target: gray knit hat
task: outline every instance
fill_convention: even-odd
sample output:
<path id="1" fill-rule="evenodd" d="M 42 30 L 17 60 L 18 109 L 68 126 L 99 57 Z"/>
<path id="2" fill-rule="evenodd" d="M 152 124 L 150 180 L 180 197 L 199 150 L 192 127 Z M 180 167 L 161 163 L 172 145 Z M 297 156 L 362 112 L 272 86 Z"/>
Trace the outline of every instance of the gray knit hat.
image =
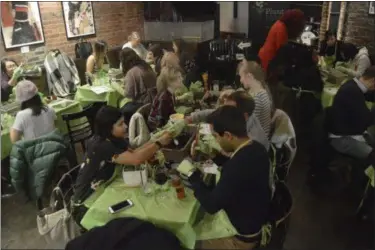
<path id="1" fill-rule="evenodd" d="M 16 86 L 15 94 L 16 96 L 16 101 L 21 103 L 29 100 L 35 96 L 38 92 L 38 90 L 36 86 L 33 82 L 26 80 L 21 80 Z"/>

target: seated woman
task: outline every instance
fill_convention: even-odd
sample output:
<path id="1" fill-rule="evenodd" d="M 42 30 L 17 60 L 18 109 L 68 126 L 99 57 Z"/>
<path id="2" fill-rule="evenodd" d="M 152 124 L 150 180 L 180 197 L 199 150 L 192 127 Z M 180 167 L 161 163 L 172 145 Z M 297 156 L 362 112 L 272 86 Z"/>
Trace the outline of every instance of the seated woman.
<path id="1" fill-rule="evenodd" d="M 180 88 L 182 84 L 182 77 L 180 72 L 173 68 L 165 67 L 162 70 L 160 75 L 157 80 L 157 95 L 153 102 L 148 120 L 148 123 L 152 131 L 153 130 L 162 127 L 168 122 L 169 116 L 175 113 L 174 105 L 175 107 L 174 93 L 175 89 Z"/>
<path id="2" fill-rule="evenodd" d="M 123 89 L 123 96 L 131 99 L 135 102 L 144 104 L 149 103 L 153 100 L 149 95 L 149 90 L 156 87 L 156 75 L 150 66 L 135 53 L 132 49 L 128 48 L 124 48 L 120 54 L 120 59 L 122 66 L 122 70 L 125 77 Z"/>
<path id="3" fill-rule="evenodd" d="M 14 60 L 8 59 L 6 58 L 1 60 L 1 102 L 5 102 L 9 100 L 9 96 L 11 95 L 13 87 L 17 84 L 22 73 L 22 63 L 19 67 L 17 64 Z"/>
<path id="4" fill-rule="evenodd" d="M 161 68 L 168 67 L 173 68 L 178 70 L 183 74 L 185 73 L 182 67 L 180 67 L 180 60 L 176 53 L 172 52 L 165 52 L 163 56 L 161 62 Z"/>
<path id="5" fill-rule="evenodd" d="M 367 68 L 368 69 L 371 65 L 371 61 L 369 55 L 368 49 L 365 47 L 360 48 L 362 49 L 358 49 L 354 44 L 346 43 L 342 45 L 341 56 L 343 60 L 349 62 L 349 68 L 341 66 L 336 66 L 336 69 L 353 77 L 361 77 Z"/>
<path id="6" fill-rule="evenodd" d="M 126 165 L 137 166 L 152 158 L 155 154 L 162 146 L 167 145 L 171 142 L 171 137 L 169 133 L 165 133 L 156 142 L 149 142 L 136 150 L 132 150 L 128 147 L 128 143 L 125 139 L 127 127 L 122 114 L 119 109 L 109 106 L 103 106 L 98 112 L 95 119 L 95 134 L 89 141 L 85 160 L 82 164 L 76 181 L 75 192 L 73 196 L 73 200 L 76 205 L 75 211 L 80 211 L 79 214 L 73 212 L 75 219 L 79 222 L 86 209 L 82 204 L 96 189 L 102 183 L 109 181 L 114 174 L 116 165 Z"/>
<path id="7" fill-rule="evenodd" d="M 88 57 L 86 65 L 86 77 L 88 78 L 88 82 L 92 81 L 95 76 L 94 75 L 100 70 L 101 70 L 104 63 L 106 51 L 106 44 L 101 41 L 97 41 L 94 43 L 94 47 L 93 54 Z"/>
<path id="8" fill-rule="evenodd" d="M 40 96 L 39 96 L 37 87 L 31 81 L 23 80 L 17 84 L 16 91 L 16 98 L 17 102 L 21 103 L 21 110 L 17 114 L 14 123 L 10 132 L 10 137 L 13 144 L 22 138 L 25 140 L 31 140 L 47 134 L 55 130 L 55 121 L 57 118 L 54 110 L 43 104 Z"/>
<path id="9" fill-rule="evenodd" d="M 163 56 L 164 53 L 160 45 L 161 44 L 153 44 L 149 49 L 149 51 L 146 58 L 146 62 L 150 64 L 153 69 L 156 73 L 158 75 L 160 74 L 161 68 L 161 60 Z"/>
<path id="10" fill-rule="evenodd" d="M 325 32 L 325 39 L 322 41 L 319 53 L 319 56 L 322 57 L 320 60 L 324 60 L 326 64 L 333 66 L 334 66 L 337 61 L 343 61 L 341 54 L 342 47 L 343 43 L 342 41 L 338 41 L 334 32 L 333 32 L 329 30 Z"/>
<path id="11" fill-rule="evenodd" d="M 267 138 L 269 138 L 273 113 L 273 104 L 271 95 L 265 81 L 265 76 L 261 65 L 255 62 L 250 62 L 244 61 L 239 65 L 239 70 L 240 80 L 246 90 L 248 90 L 250 95 L 253 97 L 255 104 L 255 108 L 254 112 L 256 116 L 260 122 L 263 129 L 266 134 Z"/>

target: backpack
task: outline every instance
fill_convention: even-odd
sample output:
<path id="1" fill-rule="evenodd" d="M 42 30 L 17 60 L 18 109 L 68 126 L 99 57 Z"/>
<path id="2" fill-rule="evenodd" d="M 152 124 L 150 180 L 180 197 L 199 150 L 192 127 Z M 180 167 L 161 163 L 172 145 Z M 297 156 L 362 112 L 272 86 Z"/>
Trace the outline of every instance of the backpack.
<path id="1" fill-rule="evenodd" d="M 87 41 L 81 41 L 75 44 L 75 54 L 77 59 L 82 59 L 87 60 L 88 57 L 92 54 L 93 50 L 91 43 Z"/>

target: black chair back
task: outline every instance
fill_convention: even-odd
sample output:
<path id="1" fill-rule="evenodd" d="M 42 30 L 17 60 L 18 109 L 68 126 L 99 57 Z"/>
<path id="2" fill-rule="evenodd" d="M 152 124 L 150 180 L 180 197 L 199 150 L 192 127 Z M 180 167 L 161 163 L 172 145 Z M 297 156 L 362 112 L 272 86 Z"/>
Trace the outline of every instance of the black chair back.
<path id="1" fill-rule="evenodd" d="M 109 49 L 106 55 L 106 57 L 108 61 L 110 68 L 120 68 L 120 53 L 122 49 L 122 46 L 116 46 L 116 47 Z"/>
<path id="2" fill-rule="evenodd" d="M 74 61 L 77 68 L 79 77 L 81 82 L 81 85 L 85 85 L 87 83 L 86 80 L 85 71 L 86 73 L 86 59 L 78 58 L 74 59 Z"/>
<path id="3" fill-rule="evenodd" d="M 86 150 L 86 140 L 90 138 L 93 134 L 94 126 L 94 122 L 96 114 L 101 107 L 107 103 L 103 102 L 99 102 L 97 103 L 93 103 L 86 107 L 81 111 L 76 113 L 64 114 L 63 113 L 62 118 L 65 122 L 67 126 L 68 130 L 68 134 L 72 148 L 74 151 L 77 159 L 77 154 L 75 151 L 75 144 L 80 143 L 85 154 Z M 77 164 L 77 160 L 76 160 L 75 164 Z"/>

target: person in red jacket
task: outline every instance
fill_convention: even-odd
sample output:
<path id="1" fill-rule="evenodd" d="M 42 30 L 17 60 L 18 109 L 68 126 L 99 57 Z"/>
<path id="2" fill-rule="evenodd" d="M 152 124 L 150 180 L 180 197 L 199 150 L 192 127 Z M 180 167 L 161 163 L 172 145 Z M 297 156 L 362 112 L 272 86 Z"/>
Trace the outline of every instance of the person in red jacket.
<path id="1" fill-rule="evenodd" d="M 284 12 L 281 18 L 273 24 L 268 34 L 265 42 L 263 46 L 260 50 L 258 55 L 261 61 L 262 66 L 264 70 L 267 70 L 268 64 L 273 58 L 276 54 L 277 50 L 283 45 L 287 43 L 289 36 L 294 37 L 303 31 L 305 24 L 305 18 L 304 14 L 301 10 L 297 9 L 292 9 Z"/>

